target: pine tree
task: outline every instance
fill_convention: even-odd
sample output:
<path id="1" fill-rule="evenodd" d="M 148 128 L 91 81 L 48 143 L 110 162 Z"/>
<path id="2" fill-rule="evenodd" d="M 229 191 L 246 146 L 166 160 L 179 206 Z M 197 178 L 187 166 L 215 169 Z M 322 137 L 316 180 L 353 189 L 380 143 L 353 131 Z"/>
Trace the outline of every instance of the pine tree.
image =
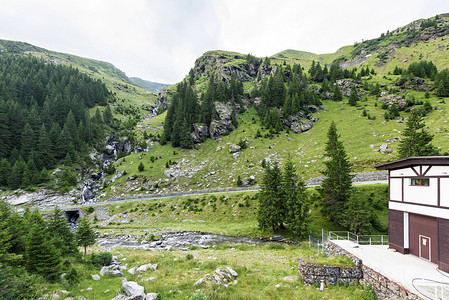
<path id="1" fill-rule="evenodd" d="M 0 157 L 7 157 L 11 148 L 11 133 L 9 125 L 8 109 L 6 104 L 4 101 L 0 101 Z"/>
<path id="2" fill-rule="evenodd" d="M 241 179 L 241 177 L 242 176 L 238 175 L 236 183 L 237 186 L 240 187 L 244 184 L 243 183 Z"/>
<path id="3" fill-rule="evenodd" d="M 351 232 L 358 234 L 369 234 L 372 227 L 371 221 L 372 217 L 372 207 L 368 200 L 362 195 L 356 194 L 352 194 L 345 206 L 345 210 L 343 214 L 343 220 L 342 225 L 347 228 Z"/>
<path id="4" fill-rule="evenodd" d="M 78 245 L 84 247 L 84 257 L 86 256 L 87 252 L 87 247 L 92 245 L 95 243 L 96 239 L 96 235 L 95 231 L 91 228 L 91 224 L 90 223 L 86 218 L 83 218 L 79 220 L 79 224 L 76 233 L 76 240 L 77 238 Z"/>
<path id="5" fill-rule="evenodd" d="M 51 242 L 45 227 L 35 223 L 30 230 L 27 237 L 25 257 L 25 264 L 27 271 L 40 275 L 52 281 L 56 280 L 60 274 L 61 268 L 60 263 L 61 259 L 55 247 Z"/>
<path id="6" fill-rule="evenodd" d="M 42 124 L 39 134 L 39 139 L 37 144 L 36 163 L 38 168 L 41 169 L 44 167 L 48 168 L 52 166 L 53 164 L 53 155 L 52 150 L 53 146 L 49 137 L 46 129 L 45 124 Z"/>
<path id="7" fill-rule="evenodd" d="M 335 101 L 342 101 L 343 99 L 343 95 L 339 86 L 336 82 L 334 85 L 334 90 L 332 100 Z"/>
<path id="8" fill-rule="evenodd" d="M 449 92 L 444 85 L 443 81 L 440 81 L 437 88 L 436 95 L 440 97 L 445 97 L 449 96 Z"/>
<path id="9" fill-rule="evenodd" d="M 32 128 L 29 123 L 26 123 L 26 124 L 22 132 L 21 139 L 21 156 L 26 160 L 27 160 L 31 152 L 34 148 L 35 142 L 35 134 Z"/>
<path id="10" fill-rule="evenodd" d="M 8 217 L 9 219 L 10 210 L 8 205 L 4 200 L 0 200 L 0 262 L 4 262 L 9 260 L 8 256 L 9 252 L 11 246 L 10 241 L 12 239 L 12 235 L 9 230 Z"/>
<path id="11" fill-rule="evenodd" d="M 325 157 L 330 158 L 324 162 L 326 169 L 321 173 L 326 177 L 323 181 L 320 190 L 320 192 L 324 199 L 324 204 L 322 210 L 323 214 L 329 217 L 334 222 L 338 224 L 342 224 L 345 205 L 348 200 L 351 193 L 352 177 L 350 174 L 351 167 L 342 142 L 339 139 L 335 122 L 332 121 L 327 136 L 329 137 L 325 147 Z"/>
<path id="12" fill-rule="evenodd" d="M 105 124 L 110 125 L 112 123 L 113 117 L 110 106 L 108 105 L 107 104 L 105 111 L 103 113 L 103 119 Z"/>
<path id="13" fill-rule="evenodd" d="M 77 247 L 74 234 L 70 230 L 69 226 L 66 219 L 63 215 L 62 211 L 57 207 L 53 211 L 48 220 L 47 225 L 49 231 L 52 235 L 53 243 L 55 245 L 61 256 L 73 255 L 77 253 Z"/>
<path id="14" fill-rule="evenodd" d="M 355 106 L 356 105 L 358 100 L 359 100 L 358 97 L 357 89 L 355 85 L 354 84 L 351 88 L 350 96 L 349 98 L 349 102 L 348 102 L 351 106 Z"/>
<path id="15" fill-rule="evenodd" d="M 283 221 L 285 218 L 285 206 L 282 202 L 281 180 L 282 178 L 280 169 L 278 163 L 276 163 L 272 166 L 266 166 L 264 175 L 262 181 L 262 185 L 259 194 L 258 222 L 260 229 L 266 229 L 270 228 L 274 232 L 283 227 Z"/>
<path id="16" fill-rule="evenodd" d="M 299 179 L 292 161 L 290 157 L 289 157 L 285 164 L 282 176 L 282 193 L 286 207 L 286 222 L 290 230 L 300 237 L 304 236 L 307 232 L 309 221 L 309 211 L 308 202 L 309 202 L 305 184 L 303 180 Z"/>
<path id="17" fill-rule="evenodd" d="M 11 166 L 9 162 L 6 158 L 2 158 L 0 161 L 0 186 L 7 186 L 8 182 L 8 178 L 11 172 Z"/>
<path id="18" fill-rule="evenodd" d="M 26 168 L 26 164 L 23 159 L 19 157 L 14 164 L 12 170 L 8 179 L 8 184 L 11 188 L 15 189 L 19 187 L 22 183 L 23 177 L 24 172 Z"/>
<path id="19" fill-rule="evenodd" d="M 406 123 L 406 127 L 403 133 L 403 137 L 400 141 L 399 148 L 399 158 L 404 158 L 416 156 L 425 156 L 438 155 L 438 151 L 431 143 L 433 136 L 424 129 L 425 125 L 422 118 L 420 110 L 412 110 L 408 119 Z"/>

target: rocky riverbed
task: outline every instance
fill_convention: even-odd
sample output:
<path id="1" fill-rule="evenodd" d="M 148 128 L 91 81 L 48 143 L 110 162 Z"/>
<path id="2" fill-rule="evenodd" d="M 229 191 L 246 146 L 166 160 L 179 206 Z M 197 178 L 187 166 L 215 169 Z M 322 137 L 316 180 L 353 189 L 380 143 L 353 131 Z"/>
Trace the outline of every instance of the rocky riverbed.
<path id="1" fill-rule="evenodd" d="M 195 247 L 208 248 L 214 246 L 228 244 L 237 244 L 256 245 L 269 242 L 258 238 L 230 236 L 209 233 L 193 232 L 176 232 L 172 233 L 167 233 L 155 238 L 157 240 L 145 240 L 139 241 L 136 237 L 128 236 L 114 236 L 108 237 L 104 236 L 97 239 L 98 245 L 105 248 L 123 247 L 128 248 L 148 250 L 162 250 L 181 249 L 188 250 L 188 247 Z"/>

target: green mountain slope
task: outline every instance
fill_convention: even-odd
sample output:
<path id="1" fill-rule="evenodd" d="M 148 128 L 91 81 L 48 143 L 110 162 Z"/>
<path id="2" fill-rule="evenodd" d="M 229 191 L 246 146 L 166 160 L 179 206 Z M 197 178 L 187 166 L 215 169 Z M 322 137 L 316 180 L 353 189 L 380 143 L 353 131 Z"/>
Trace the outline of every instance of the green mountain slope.
<path id="1" fill-rule="evenodd" d="M 357 72 L 367 67 L 374 72 L 363 76 L 361 81 L 344 80 L 339 84 L 348 92 L 346 85 L 355 83 L 361 96 L 356 106 L 347 105 L 349 92 L 341 102 L 330 101 L 321 94 L 321 100 L 326 110 L 320 110 L 313 115 L 319 119 L 309 131 L 298 134 L 286 130 L 274 135 L 263 125 L 256 109 L 252 108 L 238 116 L 238 128 L 217 140 L 207 139 L 190 150 L 174 148 L 169 144 L 162 146 L 154 142 L 149 153 L 135 154 L 117 163 L 118 174 L 127 174 L 116 181 L 114 189 L 106 192 L 116 196 L 123 192 L 137 194 L 215 188 L 235 187 L 239 174 L 244 182 L 253 183 L 260 181 L 263 170 L 261 166 L 263 160 L 284 160 L 289 154 L 306 180 L 321 175 L 320 171 L 324 166 L 322 157 L 327 130 L 331 121 L 335 120 L 355 172 L 375 171 L 374 165 L 397 158 L 398 145 L 409 114 L 407 108 L 399 112 L 399 117 L 387 121 L 384 116 L 388 111 L 382 103 L 387 97 L 401 99 L 414 99 L 415 107 L 427 101 L 433 109 L 424 118 L 428 129 L 435 137 L 433 143 L 442 153 L 449 152 L 447 145 L 449 128 L 447 124 L 449 106 L 444 99 L 436 96 L 436 88 L 431 79 L 424 79 L 416 86 L 414 76 L 401 83 L 403 75 L 392 75 L 396 67 L 407 69 L 411 63 L 425 60 L 433 62 L 439 71 L 449 66 L 448 15 L 440 15 L 437 19 L 420 20 L 376 39 L 353 45 L 343 47 L 335 53 L 317 55 L 301 51 L 287 50 L 270 57 L 271 67 L 264 67 L 264 60 L 243 54 L 225 51 L 209 51 L 197 59 L 186 81 L 191 81 L 198 95 L 207 90 L 209 80 L 213 76 L 220 81 L 228 82 L 233 75 L 243 82 L 246 95 L 245 103 L 250 107 L 254 101 L 254 92 L 260 85 L 259 77 L 269 77 L 277 65 L 300 63 L 309 78 L 308 70 L 314 61 L 329 65 L 336 61 L 349 70 L 357 67 Z M 165 114 L 141 123 L 141 133 L 161 134 Z M 246 139 L 248 147 L 235 156 L 229 151 L 229 146 L 237 144 Z M 372 86 L 380 85 L 381 97 L 365 89 L 364 85 Z M 176 91 L 176 85 L 166 89 L 165 100 Z M 432 27 L 420 28 L 428 20 L 436 22 Z M 317 90 L 321 88 L 321 83 L 312 82 L 309 87 Z M 137 160 L 145 165 L 144 171 L 137 171 Z M 412 26 L 418 29 L 413 33 L 407 29 Z M 258 130 L 262 137 L 257 137 Z"/>
<path id="2" fill-rule="evenodd" d="M 157 99 L 154 93 L 131 82 L 126 74 L 109 63 L 68 54 L 56 52 L 35 46 L 27 43 L 4 40 L 0 40 L 0 53 L 8 53 L 18 55 L 31 55 L 49 62 L 70 66 L 77 68 L 82 72 L 87 74 L 93 78 L 98 79 L 104 82 L 109 90 L 117 96 L 118 103 L 112 105 L 113 107 L 122 106 L 123 108 L 119 110 L 114 110 L 115 117 L 123 118 L 127 115 L 126 111 L 138 110 L 139 114 L 143 116 L 151 112 L 151 108 L 155 103 Z"/>
<path id="3" fill-rule="evenodd" d="M 154 93 L 159 93 L 165 87 L 171 86 L 168 84 L 153 82 L 141 79 L 142 78 L 133 77 L 129 77 L 130 81 L 137 85 L 146 89 Z"/>

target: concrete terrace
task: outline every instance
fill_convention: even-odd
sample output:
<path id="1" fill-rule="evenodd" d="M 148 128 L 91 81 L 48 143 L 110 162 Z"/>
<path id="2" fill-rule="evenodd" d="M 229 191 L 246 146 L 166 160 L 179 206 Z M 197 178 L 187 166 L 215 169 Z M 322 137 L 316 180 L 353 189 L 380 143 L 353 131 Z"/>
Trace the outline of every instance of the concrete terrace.
<path id="1" fill-rule="evenodd" d="M 387 245 L 357 245 L 356 243 L 346 240 L 332 240 L 332 242 L 362 260 L 363 264 L 368 267 L 400 285 L 411 292 L 425 299 L 449 299 L 449 274 L 437 270 L 437 265 L 424 260 L 412 255 L 404 255 L 389 249 Z"/>

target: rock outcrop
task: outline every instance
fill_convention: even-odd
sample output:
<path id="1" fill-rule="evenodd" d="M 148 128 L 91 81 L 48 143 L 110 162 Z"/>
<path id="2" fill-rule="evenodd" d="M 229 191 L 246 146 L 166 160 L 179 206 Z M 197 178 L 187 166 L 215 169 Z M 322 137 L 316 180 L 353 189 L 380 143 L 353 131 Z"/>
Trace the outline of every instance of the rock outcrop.
<path id="1" fill-rule="evenodd" d="M 209 128 L 210 137 L 215 140 L 224 136 L 227 132 L 235 130 L 235 126 L 233 125 L 231 115 L 232 109 L 229 104 L 224 104 L 220 102 L 215 102 L 215 106 L 219 119 L 217 120 L 213 120 Z"/>
<path id="2" fill-rule="evenodd" d="M 219 267 L 211 274 L 206 274 L 205 276 L 194 283 L 194 286 L 199 286 L 205 284 L 216 284 L 221 285 L 227 288 L 230 284 L 231 285 L 238 283 L 236 279 L 238 275 L 239 274 L 229 267 Z"/>

